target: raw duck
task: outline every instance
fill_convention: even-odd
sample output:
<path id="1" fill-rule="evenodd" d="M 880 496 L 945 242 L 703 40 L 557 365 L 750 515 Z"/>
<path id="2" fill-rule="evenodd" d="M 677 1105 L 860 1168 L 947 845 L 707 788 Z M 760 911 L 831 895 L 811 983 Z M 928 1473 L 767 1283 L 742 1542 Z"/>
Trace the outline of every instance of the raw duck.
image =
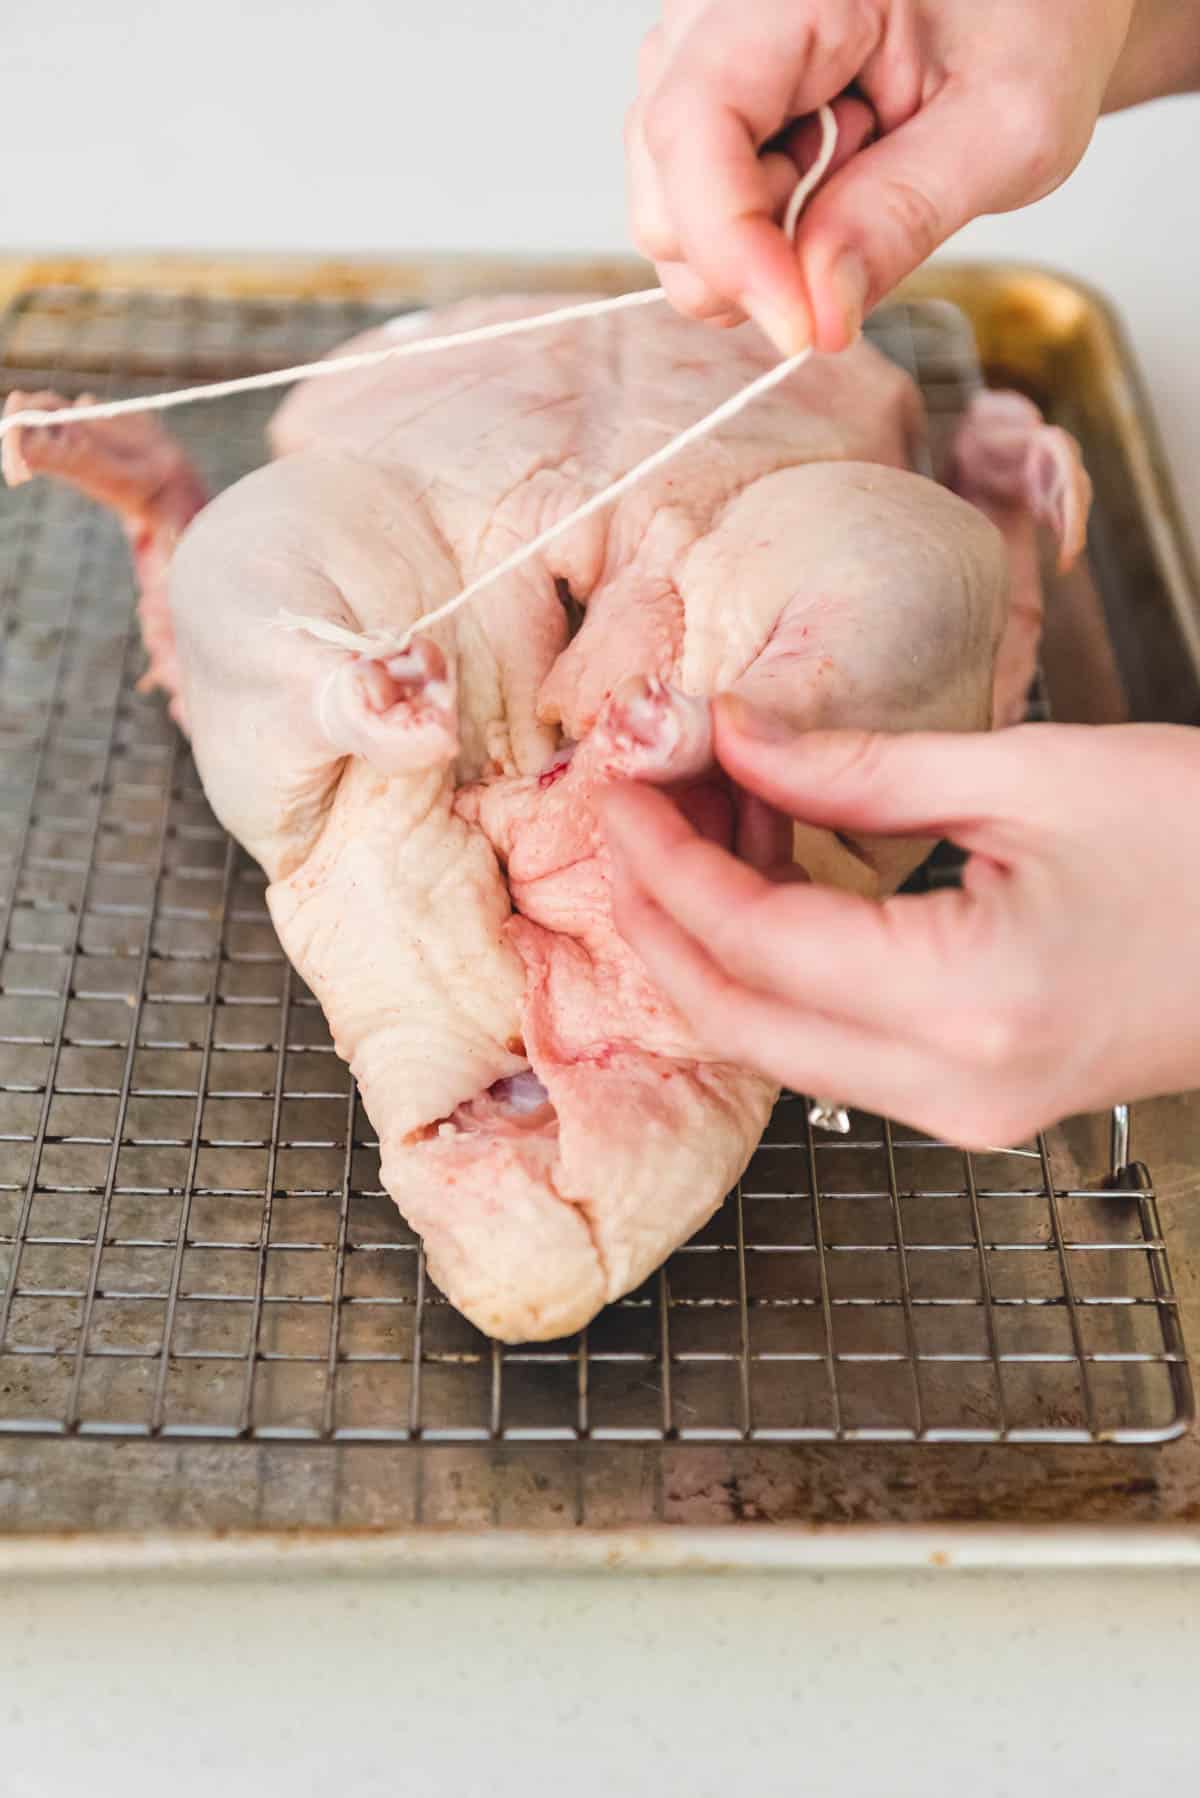
<path id="1" fill-rule="evenodd" d="M 319 1000 L 380 1139 L 383 1183 L 424 1241 L 432 1277 L 479 1328 L 506 1341 L 561 1337 L 638 1284 L 712 1214 L 753 1153 L 777 1095 L 772 1083 L 697 1039 L 655 989 L 611 924 L 605 851 L 591 802 L 616 777 L 693 783 L 719 836 L 732 841 L 740 804 L 711 763 L 708 698 L 734 690 L 806 727 L 984 729 L 1019 717 L 1036 658 L 1041 612 L 1035 525 L 1049 523 L 1067 563 L 1082 545 L 1090 489 L 1074 444 L 1016 395 L 982 395 L 966 413 L 954 450 L 951 491 L 914 471 L 926 424 L 916 385 L 863 340 L 837 358 L 815 359 L 753 407 L 401 654 L 362 655 L 280 626 L 283 612 L 358 632 L 401 631 L 760 372 L 770 354 L 751 326 L 720 335 L 661 308 L 607 316 L 298 386 L 271 424 L 273 459 L 210 503 L 184 454 L 152 416 L 77 423 L 57 396 L 12 394 L 8 407 L 61 406 L 62 426 L 14 432 L 3 442 L 5 477 L 58 476 L 121 514 L 138 573 L 149 682 L 165 689 L 217 816 L 266 870 L 270 912 L 287 955 Z M 793 854 L 810 875 L 879 895 L 895 889 L 928 851 L 928 843 L 845 840 L 797 826 Z M 545 297 L 468 303 L 419 319 L 415 330 L 443 333 L 550 308 Z M 349 347 L 388 342 L 387 326 Z"/>

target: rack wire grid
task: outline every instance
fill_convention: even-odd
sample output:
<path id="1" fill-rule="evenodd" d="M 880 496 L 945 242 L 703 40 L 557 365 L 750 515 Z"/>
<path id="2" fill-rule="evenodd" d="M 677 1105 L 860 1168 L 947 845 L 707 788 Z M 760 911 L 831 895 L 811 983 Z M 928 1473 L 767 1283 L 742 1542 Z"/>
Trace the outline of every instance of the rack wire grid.
<path id="1" fill-rule="evenodd" d="M 213 821 L 188 753 L 156 699 L 142 696 L 132 577 L 120 528 L 102 511 L 45 481 L 1 498 L 3 931 L 0 1003 L 0 1433 L 371 1441 L 726 1440 L 1157 1441 L 1181 1432 L 1191 1412 L 1188 1373 L 1153 1192 L 1138 1167 L 1109 1182 L 1060 1171 L 1058 1140 L 975 1156 L 858 1115 L 847 1139 L 813 1132 L 803 1100 L 785 1094 L 743 1180 L 719 1213 L 661 1272 L 573 1340 L 514 1349 L 488 1342 L 431 1285 L 418 1243 L 379 1184 L 376 1144 L 314 1000 L 286 963 L 266 917 L 263 877 Z M 397 308 L 47 288 L 25 292 L 0 320 L 0 362 L 8 387 L 143 391 L 307 359 Z M 933 419 L 932 470 L 979 369 L 964 320 L 928 303 L 881 313 L 870 334 L 921 381 Z M 260 461 L 272 396 L 246 396 L 174 414 L 181 435 L 215 489 Z M 942 854 L 925 878 L 954 878 L 955 858 Z"/>

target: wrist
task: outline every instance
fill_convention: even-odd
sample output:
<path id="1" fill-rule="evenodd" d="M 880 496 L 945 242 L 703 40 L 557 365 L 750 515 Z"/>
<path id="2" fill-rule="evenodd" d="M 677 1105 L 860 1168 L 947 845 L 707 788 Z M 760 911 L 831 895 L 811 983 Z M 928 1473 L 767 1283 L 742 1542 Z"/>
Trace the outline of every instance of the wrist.
<path id="1" fill-rule="evenodd" d="M 1200 0 L 1136 0 L 1127 37 L 1105 93 L 1103 112 L 1110 113 L 1159 97 L 1200 90 Z"/>

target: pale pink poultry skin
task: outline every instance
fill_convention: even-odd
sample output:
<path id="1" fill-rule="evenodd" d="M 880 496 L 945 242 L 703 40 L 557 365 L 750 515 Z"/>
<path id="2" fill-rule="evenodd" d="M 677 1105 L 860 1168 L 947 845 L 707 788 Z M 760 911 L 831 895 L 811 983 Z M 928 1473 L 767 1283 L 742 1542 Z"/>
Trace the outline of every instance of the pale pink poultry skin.
<path id="1" fill-rule="evenodd" d="M 612 927 L 605 848 L 590 801 L 599 783 L 628 776 L 666 782 L 712 776 L 707 698 L 735 690 L 807 727 L 984 729 L 1017 716 L 1033 669 L 1040 616 L 1033 524 L 1049 520 L 1069 557 L 1081 546 L 1089 490 L 1073 445 L 1013 396 L 986 396 L 966 418 L 956 453 L 958 495 L 911 471 L 925 424 L 915 385 L 867 345 L 810 363 L 778 390 L 400 656 L 365 657 L 280 627 L 283 611 L 361 631 L 403 629 L 761 371 L 770 353 L 750 327 L 719 336 L 656 307 L 307 384 L 285 401 L 271 428 L 275 459 L 208 505 L 187 463 L 151 418 L 19 433 L 4 443 L 7 478 L 54 473 L 122 512 L 138 563 L 152 676 L 168 689 L 216 814 L 266 869 L 270 912 L 288 956 L 319 999 L 380 1137 L 383 1181 L 425 1243 L 432 1277 L 480 1328 L 507 1341 L 562 1336 L 639 1283 L 710 1216 L 757 1146 L 777 1091 L 692 1036 Z M 795 852 L 810 874 L 881 894 L 898 886 L 929 845 L 844 842 L 800 829 Z M 456 306 L 416 328 L 446 331 L 551 305 L 522 300 Z M 585 610 L 571 639 L 564 590 Z"/>

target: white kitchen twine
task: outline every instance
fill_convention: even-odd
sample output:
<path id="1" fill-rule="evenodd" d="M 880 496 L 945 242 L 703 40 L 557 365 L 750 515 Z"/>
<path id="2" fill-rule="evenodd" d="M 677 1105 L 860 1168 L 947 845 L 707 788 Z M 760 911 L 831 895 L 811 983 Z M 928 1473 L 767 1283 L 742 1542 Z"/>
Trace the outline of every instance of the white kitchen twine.
<path id="1" fill-rule="evenodd" d="M 299 380 L 328 377 L 406 357 L 426 355 L 655 302 L 665 297 L 662 289 L 649 289 L 606 299 L 583 302 L 530 317 L 479 327 L 447 336 L 417 339 L 388 347 L 160 394 L 84 405 L 63 412 L 29 408 L 0 419 L 0 439 L 16 429 L 52 427 L 67 422 L 101 421 L 139 413 L 164 411 L 201 401 L 287 385 Z M 786 379 L 813 354 L 810 347 L 777 364 L 482 575 L 436 609 L 422 616 L 402 632 L 355 632 L 334 624 L 281 611 L 277 623 L 358 653 L 403 652 L 417 631 L 424 631 L 452 616 L 486 590 L 530 561 L 555 540 L 601 510 Z M 821 142 L 817 158 L 796 186 L 785 213 L 784 229 L 791 239 L 803 207 L 826 174 L 837 146 L 837 125 L 830 107 L 820 107 Z"/>

